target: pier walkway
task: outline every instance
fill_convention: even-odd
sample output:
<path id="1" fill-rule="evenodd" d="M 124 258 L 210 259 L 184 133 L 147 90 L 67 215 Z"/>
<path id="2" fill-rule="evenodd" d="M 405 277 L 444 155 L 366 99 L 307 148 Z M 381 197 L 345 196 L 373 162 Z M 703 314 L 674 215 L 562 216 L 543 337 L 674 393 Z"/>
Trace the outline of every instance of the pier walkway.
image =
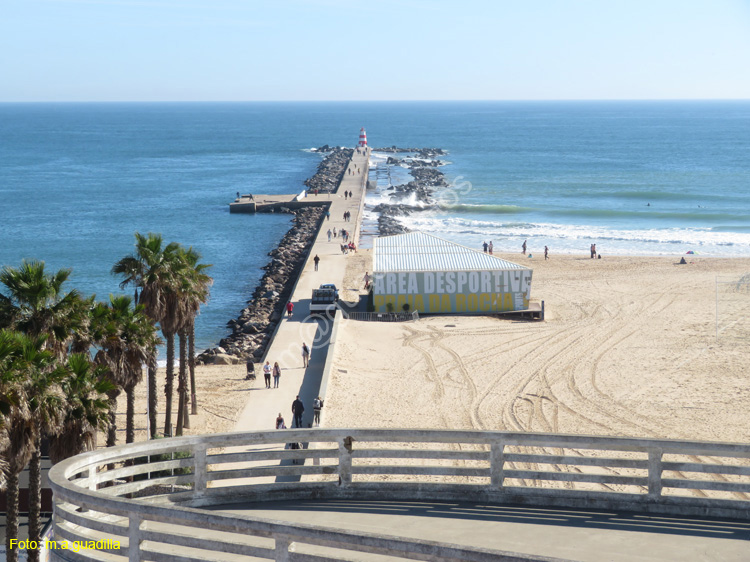
<path id="1" fill-rule="evenodd" d="M 319 391 L 327 350 L 331 326 L 330 321 L 324 318 L 311 318 L 309 312 L 312 291 L 324 283 L 333 283 L 340 289 L 343 283 L 347 256 L 341 253 L 341 237 L 328 242 L 327 231 L 335 227 L 338 233 L 342 228 L 351 233 L 350 239 L 359 247 L 359 237 L 369 165 L 369 149 L 359 154 L 355 152 L 349 164 L 352 174 L 346 171 L 336 193 L 330 194 L 308 195 L 306 199 L 330 202 L 330 219 L 324 221 L 292 293 L 291 300 L 295 305 L 292 319 L 282 319 L 265 356 L 272 366 L 278 360 L 282 373 L 279 389 L 265 389 L 261 367 L 256 365 L 257 378 L 249 398 L 239 417 L 234 429 L 240 431 L 273 429 L 277 414 L 282 413 L 288 427 L 292 427 L 291 405 L 298 393 L 305 406 L 303 426 L 311 425 L 313 418 L 312 403 Z M 312 351 L 309 367 L 304 368 L 301 349 L 304 341 Z M 313 259 L 316 255 L 320 258 L 319 267 L 316 272 Z M 345 222 L 343 216 L 346 211 L 351 212 L 351 221 Z M 351 191 L 353 195 L 349 200 L 344 198 L 344 191 Z"/>

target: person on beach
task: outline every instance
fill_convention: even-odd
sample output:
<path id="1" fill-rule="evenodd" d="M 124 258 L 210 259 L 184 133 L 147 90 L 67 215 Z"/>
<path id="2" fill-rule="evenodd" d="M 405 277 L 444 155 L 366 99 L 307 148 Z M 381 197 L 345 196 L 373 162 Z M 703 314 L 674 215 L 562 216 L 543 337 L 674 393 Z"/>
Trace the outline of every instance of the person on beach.
<path id="1" fill-rule="evenodd" d="M 493 253 L 493 243 L 491 240 L 488 245 L 488 252 L 491 256 Z"/>
<path id="2" fill-rule="evenodd" d="M 591 251 L 591 259 L 595 259 L 596 257 L 597 252 L 596 251 L 596 244 L 591 244 L 590 253 Z"/>
<path id="3" fill-rule="evenodd" d="M 546 245 L 544 248 L 544 257 L 546 261 L 548 258 L 548 248 Z"/>
<path id="4" fill-rule="evenodd" d="M 313 260 L 314 262 L 314 270 L 317 271 L 318 271 L 320 259 L 318 255 L 316 254 Z"/>
<path id="5" fill-rule="evenodd" d="M 328 229 L 327 233 L 328 241 L 329 242 L 331 241 L 332 237 L 332 233 L 331 229 Z"/>
<path id="6" fill-rule="evenodd" d="M 255 367 L 254 362 L 251 355 L 246 362 L 246 380 L 255 380 Z"/>
<path id="7" fill-rule="evenodd" d="M 297 428 L 302 428 L 302 417 L 304 410 L 304 406 L 298 394 L 292 404 L 292 412 L 294 416 L 294 422 Z"/>
<path id="8" fill-rule="evenodd" d="M 364 281 L 364 288 L 365 290 L 369 289 L 370 281 L 370 277 L 368 272 L 366 270 L 366 272 L 363 279 Z"/>
<path id="9" fill-rule="evenodd" d="M 527 251 L 527 240 L 524 240 L 523 244 L 522 245 L 522 251 L 523 255 L 526 255 Z"/>
<path id="10" fill-rule="evenodd" d="M 263 367 L 264 377 L 266 388 L 269 389 L 271 388 L 271 380 L 272 368 L 270 365 L 269 361 L 266 361 L 265 365 Z"/>
<path id="11" fill-rule="evenodd" d="M 323 406 L 323 402 L 319 396 L 314 399 L 313 404 L 314 418 L 313 423 L 319 426 L 320 424 L 320 413 Z"/>
<path id="12" fill-rule="evenodd" d="M 279 365 L 276 361 L 273 368 L 273 382 L 274 388 L 278 388 L 281 374 L 281 370 Z"/>
<path id="13" fill-rule="evenodd" d="M 302 347 L 303 367 L 308 367 L 309 363 L 310 354 L 310 350 L 308 346 L 303 341 Z"/>
<path id="14" fill-rule="evenodd" d="M 277 430 L 282 429 L 286 429 L 286 427 L 284 419 L 281 413 L 279 413 L 276 419 L 275 425 Z"/>
<path id="15" fill-rule="evenodd" d="M 487 253 L 488 251 L 488 245 L 486 241 L 484 241 L 483 244 L 482 243 L 484 253 Z"/>
<path id="16" fill-rule="evenodd" d="M 290 318 L 291 318 L 293 314 L 294 305 L 290 300 L 287 304 L 286 308 L 287 312 L 287 317 Z"/>

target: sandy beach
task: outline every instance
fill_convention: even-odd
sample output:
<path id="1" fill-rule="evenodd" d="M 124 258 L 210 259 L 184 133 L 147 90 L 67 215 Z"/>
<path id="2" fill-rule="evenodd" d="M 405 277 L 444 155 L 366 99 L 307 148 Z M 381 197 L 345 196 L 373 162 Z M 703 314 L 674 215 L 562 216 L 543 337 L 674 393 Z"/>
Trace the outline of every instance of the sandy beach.
<path id="1" fill-rule="evenodd" d="M 679 258 L 608 257 L 599 261 L 580 256 L 554 256 L 547 261 L 502 254 L 505 259 L 534 266 L 532 301 L 545 301 L 546 321 L 529 322 L 482 316 L 425 317 L 415 323 L 389 324 L 347 321 L 339 332 L 334 368 L 325 402 L 323 425 L 329 427 L 410 427 L 533 431 L 728 441 L 749 441 L 750 392 L 745 382 L 750 353 L 745 338 L 750 320 L 727 317 L 725 322 L 738 321 L 716 338 L 716 276 L 737 278 L 750 271 L 750 259 L 692 258 L 688 265 L 677 265 Z M 231 431 L 244 404 L 263 383 L 244 381 L 244 366 L 202 366 L 197 368 L 199 415 L 192 417 L 188 434 Z M 353 302 L 359 295 L 365 270 L 372 271 L 369 250 L 349 256 L 342 297 Z M 145 437 L 145 382 L 139 386 L 137 403 L 139 439 Z M 750 295 L 736 294 L 737 311 L 746 306 Z M 124 441 L 124 398 L 120 407 L 120 442 Z"/>
<path id="2" fill-rule="evenodd" d="M 407 427 L 506 430 L 737 441 L 747 441 L 750 437 L 747 427 L 750 393 L 745 380 L 750 351 L 740 334 L 747 334 L 747 320 L 725 330 L 718 341 L 715 334 L 716 276 L 738 277 L 750 271 L 749 259 L 693 259 L 686 265 L 677 265 L 679 258 L 609 257 L 598 261 L 579 256 L 554 256 L 548 261 L 503 254 L 505 259 L 534 267 L 532 301 L 545 300 L 546 321 L 525 322 L 487 317 L 426 317 L 415 323 L 394 324 L 347 322 L 338 339 L 333 376 L 327 398 L 324 425 L 332 427 Z M 745 306 L 750 295 L 736 295 L 738 306 Z"/>

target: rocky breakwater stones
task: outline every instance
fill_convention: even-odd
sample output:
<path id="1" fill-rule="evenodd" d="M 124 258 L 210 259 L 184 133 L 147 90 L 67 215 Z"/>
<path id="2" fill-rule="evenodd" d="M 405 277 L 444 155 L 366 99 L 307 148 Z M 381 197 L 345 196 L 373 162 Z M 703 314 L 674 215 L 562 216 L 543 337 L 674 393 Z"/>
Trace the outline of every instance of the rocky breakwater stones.
<path id="1" fill-rule="evenodd" d="M 349 149 L 337 147 L 331 149 L 327 144 L 315 150 L 318 152 L 330 152 L 319 165 L 316 174 L 304 182 L 308 189 L 308 193 L 318 190 L 318 193 L 335 193 L 345 172 L 347 166 L 353 154 L 353 149 Z"/>
<path id="2" fill-rule="evenodd" d="M 403 166 L 408 167 L 410 175 L 415 179 L 407 183 L 389 187 L 394 192 L 389 196 L 394 203 L 377 205 L 374 210 L 379 213 L 378 222 L 378 231 L 381 236 L 404 233 L 409 231 L 408 227 L 396 217 L 404 217 L 409 215 L 413 212 L 436 209 L 436 202 L 433 196 L 436 189 L 448 187 L 443 172 L 437 168 L 445 163 L 433 158 L 447 154 L 444 150 L 435 148 L 426 148 L 420 149 L 391 147 L 384 149 L 377 148 L 372 150 L 394 153 L 414 153 L 414 158 L 401 159 L 388 156 L 387 164 Z M 419 201 L 420 206 L 403 205 L 406 199 Z"/>
<path id="3" fill-rule="evenodd" d="M 249 357 L 259 360 L 265 353 L 275 328 L 282 317 L 284 307 L 290 296 L 292 288 L 298 278 L 324 217 L 325 210 L 318 207 L 310 207 L 293 211 L 285 210 L 295 215 L 293 226 L 284 236 L 277 247 L 268 254 L 271 258 L 270 262 L 262 268 L 265 272 L 248 303 L 237 318 L 229 321 L 226 326 L 231 330 L 231 334 L 221 340 L 218 347 L 205 350 L 195 360 L 200 364 L 238 364 L 243 362 Z"/>

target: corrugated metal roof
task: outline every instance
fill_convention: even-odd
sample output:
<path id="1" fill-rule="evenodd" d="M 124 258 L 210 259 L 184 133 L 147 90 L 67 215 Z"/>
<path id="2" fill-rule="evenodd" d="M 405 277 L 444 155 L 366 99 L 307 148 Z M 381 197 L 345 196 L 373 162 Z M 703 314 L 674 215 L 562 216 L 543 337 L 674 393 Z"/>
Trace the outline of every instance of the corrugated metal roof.
<path id="1" fill-rule="evenodd" d="M 374 244 L 373 268 L 375 272 L 426 271 L 519 270 L 528 268 L 459 244 L 445 240 L 436 236 L 420 232 L 409 233 L 375 238 Z"/>

